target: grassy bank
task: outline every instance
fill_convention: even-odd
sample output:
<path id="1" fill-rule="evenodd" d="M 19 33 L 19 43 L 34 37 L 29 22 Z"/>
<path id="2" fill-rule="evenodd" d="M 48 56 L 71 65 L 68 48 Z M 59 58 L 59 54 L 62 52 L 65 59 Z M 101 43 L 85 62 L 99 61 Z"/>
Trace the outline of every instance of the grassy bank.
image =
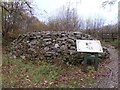
<path id="1" fill-rule="evenodd" d="M 56 79 L 56 78 L 58 74 L 58 73 L 62 71 L 62 68 L 61 67 L 57 67 L 53 65 L 45 63 L 46 62 L 39 62 L 35 64 L 33 64 L 33 63 L 29 61 L 30 62 L 25 61 L 27 62 L 23 62 L 22 60 L 18 59 L 12 59 L 8 58 L 11 56 L 9 55 L 3 55 L 3 87 L 30 87 L 38 85 L 36 84 L 41 84 L 42 86 L 42 82 L 46 82 L 49 83 Z"/>
<path id="2" fill-rule="evenodd" d="M 72 88 L 79 87 L 89 87 L 96 81 L 95 76 L 96 71 L 94 71 L 93 67 L 89 67 L 89 72 L 87 73 L 85 73 L 81 71 L 81 67 L 75 66 L 62 66 L 48 63 L 40 61 L 34 62 L 34 63 L 31 61 L 24 61 L 20 59 L 12 59 L 10 55 L 8 54 L 3 54 L 3 58 L 2 73 L 3 73 L 2 80 L 2 87 L 8 88 L 17 87 L 24 87 L 22 88 L 29 87 L 38 87 L 42 88 L 61 87 L 74 87 Z"/>
<path id="3" fill-rule="evenodd" d="M 120 49 L 120 39 L 115 40 L 113 41 L 114 40 L 110 40 L 102 41 L 103 46 L 104 45 L 111 45 L 115 47 L 116 49 Z"/>

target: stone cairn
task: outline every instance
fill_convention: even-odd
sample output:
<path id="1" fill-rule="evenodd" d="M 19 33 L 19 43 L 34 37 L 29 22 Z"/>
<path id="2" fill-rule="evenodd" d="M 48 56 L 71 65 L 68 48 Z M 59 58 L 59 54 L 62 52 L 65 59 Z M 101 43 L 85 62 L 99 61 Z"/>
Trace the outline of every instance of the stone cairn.
<path id="1" fill-rule="evenodd" d="M 34 32 L 28 33 L 21 35 L 17 36 L 19 37 L 13 41 L 10 46 L 10 51 L 12 55 L 14 58 L 19 57 L 23 59 L 24 60 L 44 60 L 50 62 L 55 59 L 61 60 L 66 63 L 67 62 L 74 64 L 74 63 L 78 63 L 83 61 L 83 53 L 77 52 L 76 47 L 76 39 L 87 40 L 93 40 L 94 38 L 87 34 L 83 34 L 82 32 L 57 32 L 43 31 L 41 32 Z M 109 57 L 109 53 L 106 48 L 103 48 L 103 51 L 105 51 L 101 54 L 99 54 L 99 58 L 101 59 L 103 58 L 107 58 Z"/>

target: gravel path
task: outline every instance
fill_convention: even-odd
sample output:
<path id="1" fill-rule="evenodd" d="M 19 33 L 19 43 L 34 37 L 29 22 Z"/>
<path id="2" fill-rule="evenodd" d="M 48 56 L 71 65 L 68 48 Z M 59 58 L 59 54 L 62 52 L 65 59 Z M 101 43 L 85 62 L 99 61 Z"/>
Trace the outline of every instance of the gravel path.
<path id="1" fill-rule="evenodd" d="M 93 88 L 118 88 L 118 50 L 117 50 L 112 46 L 108 45 L 110 46 L 107 46 L 108 49 L 110 53 L 110 58 L 111 62 L 107 64 L 105 64 L 105 67 L 109 69 L 109 73 L 108 76 L 105 77 L 101 76 L 99 77 L 97 81 L 93 86 Z"/>
<path id="2" fill-rule="evenodd" d="M 117 89 L 118 85 L 118 50 L 114 49 L 114 47 L 113 46 L 109 46 L 108 51 L 109 49 L 110 55 L 110 59 L 112 60 L 107 66 L 112 70 L 112 74 L 111 81 L 109 87 L 110 85 L 110 88 L 116 87 Z"/>

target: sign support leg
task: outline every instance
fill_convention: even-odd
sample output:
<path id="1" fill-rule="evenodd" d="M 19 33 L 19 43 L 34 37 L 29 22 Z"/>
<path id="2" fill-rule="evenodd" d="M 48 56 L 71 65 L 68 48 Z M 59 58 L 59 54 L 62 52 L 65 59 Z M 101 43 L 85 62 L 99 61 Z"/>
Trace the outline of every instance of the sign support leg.
<path id="1" fill-rule="evenodd" d="M 87 55 L 88 54 L 84 53 L 84 66 L 85 72 L 87 69 Z"/>
<path id="2" fill-rule="evenodd" d="M 98 68 L 99 61 L 98 57 L 98 53 L 95 53 L 95 69 L 97 72 Z"/>
<path id="3" fill-rule="evenodd" d="M 99 60 L 98 57 L 98 53 L 95 53 L 95 57 L 91 57 L 88 55 L 86 54 L 88 53 L 84 53 L 84 68 L 85 72 L 87 69 L 87 62 L 89 58 L 90 60 L 94 59 L 95 66 L 94 67 L 97 72 L 98 69 Z"/>

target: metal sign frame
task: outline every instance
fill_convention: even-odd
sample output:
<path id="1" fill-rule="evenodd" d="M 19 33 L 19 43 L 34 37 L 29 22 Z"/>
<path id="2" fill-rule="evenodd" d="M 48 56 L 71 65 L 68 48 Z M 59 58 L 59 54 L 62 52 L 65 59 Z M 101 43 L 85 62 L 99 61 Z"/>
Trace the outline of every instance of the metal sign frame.
<path id="1" fill-rule="evenodd" d="M 95 64 L 95 67 L 94 67 L 97 72 L 99 63 L 98 53 L 102 53 L 103 51 L 101 44 L 99 40 L 76 40 L 77 51 L 79 52 L 83 52 L 84 54 L 83 58 L 84 60 L 84 68 L 86 72 L 86 69 L 88 60 L 94 60 Z M 89 55 L 87 54 L 89 53 L 94 53 L 94 57 L 92 57 Z"/>

